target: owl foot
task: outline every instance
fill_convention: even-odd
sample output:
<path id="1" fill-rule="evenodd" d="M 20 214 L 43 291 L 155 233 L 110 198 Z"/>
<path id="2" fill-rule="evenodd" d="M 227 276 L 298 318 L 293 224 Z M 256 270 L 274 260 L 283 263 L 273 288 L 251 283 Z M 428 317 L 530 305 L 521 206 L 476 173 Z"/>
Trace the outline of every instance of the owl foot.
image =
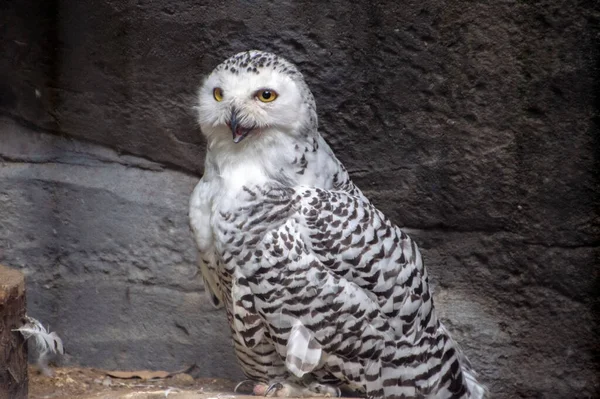
<path id="1" fill-rule="evenodd" d="M 287 381 L 281 382 L 274 382 L 263 388 L 259 388 L 260 384 L 256 384 L 254 391 L 255 395 L 263 394 L 264 396 L 277 397 L 294 397 L 298 398 L 309 397 L 337 397 L 341 396 L 341 392 L 338 387 L 312 382 L 305 385 Z"/>

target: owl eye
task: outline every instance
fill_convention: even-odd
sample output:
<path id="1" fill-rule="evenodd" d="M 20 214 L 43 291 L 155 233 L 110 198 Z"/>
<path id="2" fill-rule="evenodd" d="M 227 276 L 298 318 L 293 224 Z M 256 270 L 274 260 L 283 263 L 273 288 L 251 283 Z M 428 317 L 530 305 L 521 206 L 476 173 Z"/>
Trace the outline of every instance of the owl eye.
<path id="1" fill-rule="evenodd" d="M 213 95 L 214 99 L 218 102 L 221 102 L 223 99 L 223 93 L 222 89 L 217 87 L 213 89 Z"/>
<path id="2" fill-rule="evenodd" d="M 267 89 L 263 89 L 256 92 L 255 97 L 261 101 L 266 103 L 274 101 L 278 96 L 278 95 L 275 91 Z"/>

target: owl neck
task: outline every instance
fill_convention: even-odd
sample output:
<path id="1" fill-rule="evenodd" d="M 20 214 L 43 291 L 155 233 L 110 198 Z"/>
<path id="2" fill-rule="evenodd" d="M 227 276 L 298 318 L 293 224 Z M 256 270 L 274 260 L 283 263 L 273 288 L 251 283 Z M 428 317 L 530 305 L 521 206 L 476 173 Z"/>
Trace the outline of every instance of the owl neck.
<path id="1" fill-rule="evenodd" d="M 249 141 L 257 137 L 249 137 L 245 140 L 236 144 L 231 141 L 209 142 L 205 166 L 205 176 L 221 180 L 224 188 L 234 193 L 247 187 L 275 184 L 291 187 L 301 185 L 308 185 L 321 188 L 330 189 L 336 173 L 341 174 L 346 174 L 342 165 L 335 157 L 327 144 L 317 131 L 312 134 L 301 137 L 293 137 L 283 134 L 274 134 L 269 138 L 262 137 L 254 142 Z"/>

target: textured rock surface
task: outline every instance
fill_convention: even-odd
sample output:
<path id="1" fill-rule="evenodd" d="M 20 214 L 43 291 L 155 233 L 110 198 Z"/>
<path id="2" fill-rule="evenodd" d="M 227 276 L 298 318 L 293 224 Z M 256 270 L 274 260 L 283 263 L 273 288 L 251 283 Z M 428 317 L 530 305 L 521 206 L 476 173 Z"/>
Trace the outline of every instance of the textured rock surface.
<path id="1" fill-rule="evenodd" d="M 30 314 L 52 327 L 64 341 L 68 363 L 108 368 L 149 368 L 177 370 L 195 363 L 209 376 L 236 375 L 229 340 L 220 332 L 227 331 L 226 319 L 206 302 L 200 281 L 196 276 L 195 251 L 186 214 L 187 202 L 197 178 L 179 172 L 161 169 L 160 165 L 131 156 L 123 157 L 108 149 L 46 134 L 33 133 L 7 120 L 2 120 L 0 157 L 11 160 L 0 167 L 0 262 L 19 268 L 27 275 Z"/>
<path id="2" fill-rule="evenodd" d="M 600 15 L 595 1 L 481 2 L 455 1 L 358 2 L 210 1 L 199 5 L 191 1 L 25 1 L 0 3 L 0 113 L 8 118 L 0 121 L 0 261 L 29 272 L 30 311 L 64 335 L 71 362 L 106 367 L 176 367 L 195 360 L 208 374 L 235 378 L 237 371 L 229 351 L 223 315 L 208 310 L 195 275 L 193 246 L 186 222 L 186 199 L 201 172 L 204 143 L 193 120 L 194 93 L 203 75 L 235 51 L 255 48 L 275 51 L 299 65 L 316 96 L 323 133 L 362 189 L 400 225 L 406 225 L 421 245 L 436 288 L 436 302 L 493 392 L 500 398 L 580 398 L 598 396 L 600 351 L 598 258 L 600 254 L 598 115 Z M 67 139 L 64 135 L 101 144 L 118 151 Z"/>

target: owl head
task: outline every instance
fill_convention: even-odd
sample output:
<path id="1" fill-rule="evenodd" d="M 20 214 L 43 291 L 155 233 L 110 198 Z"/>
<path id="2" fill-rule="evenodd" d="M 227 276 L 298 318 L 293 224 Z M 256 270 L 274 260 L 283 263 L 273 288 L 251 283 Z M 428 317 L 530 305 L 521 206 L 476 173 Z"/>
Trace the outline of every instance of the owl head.
<path id="1" fill-rule="evenodd" d="M 251 145 L 265 140 L 270 141 L 281 138 L 307 135 L 316 130 L 317 122 L 314 98 L 300 73 L 294 65 L 282 58 L 270 53 L 253 50 L 236 54 L 217 66 L 205 80 L 199 91 L 198 120 L 202 131 L 210 143 L 227 141 L 239 145 Z"/>

